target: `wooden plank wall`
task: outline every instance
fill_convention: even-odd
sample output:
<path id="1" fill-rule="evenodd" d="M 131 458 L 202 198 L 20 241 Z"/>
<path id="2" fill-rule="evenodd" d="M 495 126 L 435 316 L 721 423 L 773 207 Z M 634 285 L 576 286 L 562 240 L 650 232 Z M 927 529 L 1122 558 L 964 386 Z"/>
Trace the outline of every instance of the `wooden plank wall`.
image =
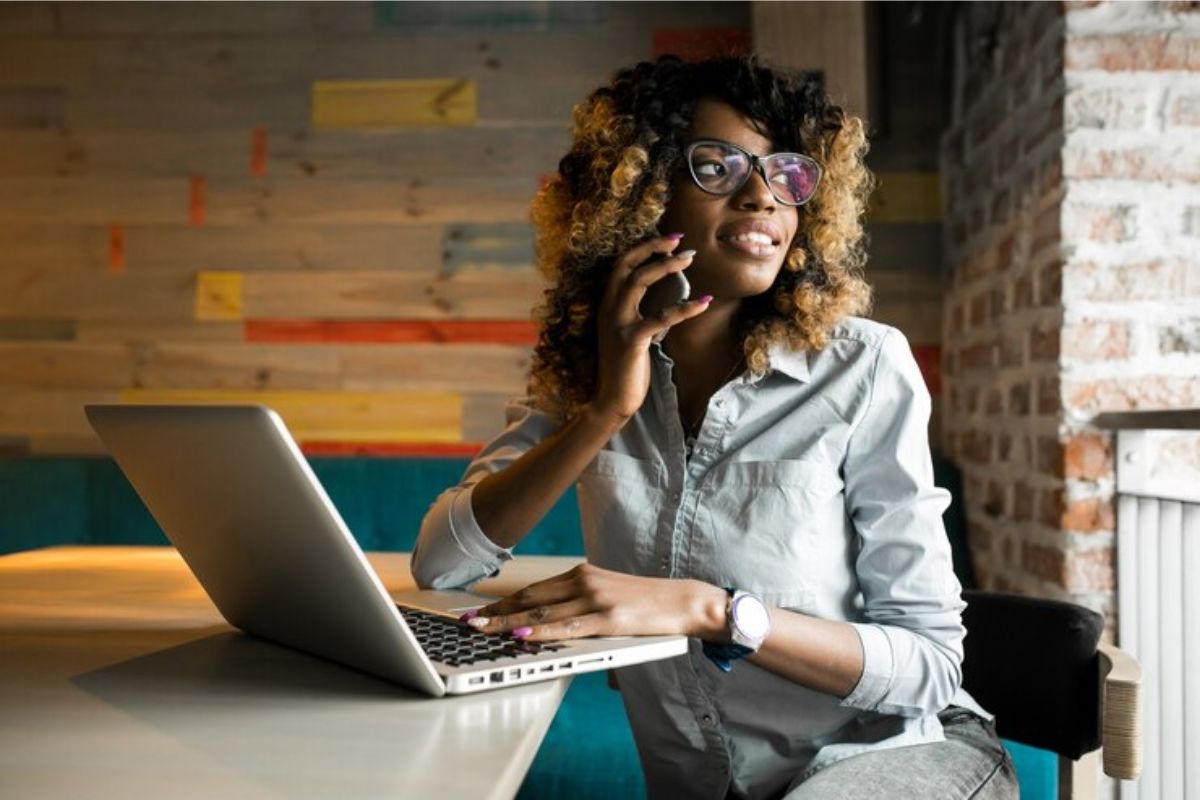
<path id="1" fill-rule="evenodd" d="M 669 50 L 693 56 L 751 47 L 750 3 L 689 3 L 282 3 L 223 3 L 219 14 L 207 3 L 0 3 L 0 333 L 0 446 L 7 453 L 56 454 L 101 452 L 81 410 L 84 403 L 259 399 L 278 406 L 310 452 L 468 454 L 501 427 L 503 399 L 523 391 L 533 337 L 528 315 L 542 288 L 532 263 L 528 203 L 567 147 L 571 108 L 619 67 Z M 914 206 L 900 196 L 880 206 L 902 225 Z"/>

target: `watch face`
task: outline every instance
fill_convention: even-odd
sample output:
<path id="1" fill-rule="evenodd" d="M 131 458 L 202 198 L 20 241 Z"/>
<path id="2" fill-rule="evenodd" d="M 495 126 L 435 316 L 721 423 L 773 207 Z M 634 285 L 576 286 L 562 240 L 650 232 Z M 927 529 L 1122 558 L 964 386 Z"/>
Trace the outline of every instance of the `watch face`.
<path id="1" fill-rule="evenodd" d="M 755 640 L 762 639 L 768 631 L 770 622 L 768 612 L 765 606 L 757 597 L 750 595 L 740 595 L 734 602 L 731 610 L 735 624 L 745 636 Z"/>

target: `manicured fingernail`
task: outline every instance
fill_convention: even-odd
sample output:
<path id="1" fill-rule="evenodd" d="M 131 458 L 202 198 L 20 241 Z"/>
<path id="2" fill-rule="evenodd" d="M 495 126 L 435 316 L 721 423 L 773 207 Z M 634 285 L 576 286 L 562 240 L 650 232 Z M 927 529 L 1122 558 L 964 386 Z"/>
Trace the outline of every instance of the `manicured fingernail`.
<path id="1" fill-rule="evenodd" d="M 666 234 L 665 238 L 672 239 L 677 241 L 682 238 L 683 238 L 684 234 L 682 233 L 669 233 L 671 234 Z"/>
<path id="2" fill-rule="evenodd" d="M 460 621 L 467 622 L 478 616 L 479 612 L 473 609 L 466 612 L 459 617 Z"/>
<path id="3" fill-rule="evenodd" d="M 695 255 L 696 251 L 697 250 L 691 249 L 682 251 L 675 254 L 676 257 L 685 258 L 689 258 Z"/>
<path id="4" fill-rule="evenodd" d="M 473 627 L 478 628 L 482 628 L 486 626 L 490 623 L 490 618 L 478 616 L 468 619 L 467 623 Z"/>
<path id="5" fill-rule="evenodd" d="M 523 626 L 515 629 L 511 632 L 511 636 L 515 638 L 522 638 L 531 635 L 533 631 L 533 628 L 529 626 Z"/>
<path id="6" fill-rule="evenodd" d="M 699 298 L 698 298 L 696 302 L 702 304 L 707 304 L 713 299 L 713 295 L 705 295 Z"/>

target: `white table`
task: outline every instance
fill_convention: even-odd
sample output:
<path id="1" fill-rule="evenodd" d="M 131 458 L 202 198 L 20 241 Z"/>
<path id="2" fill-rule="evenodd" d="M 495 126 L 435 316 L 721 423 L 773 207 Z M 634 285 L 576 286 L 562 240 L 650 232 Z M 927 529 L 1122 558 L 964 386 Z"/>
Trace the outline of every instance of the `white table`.
<path id="1" fill-rule="evenodd" d="M 570 681 L 563 679 L 463 697 L 432 699 L 353 671 L 240 634 L 225 623 L 172 547 L 58 547 L 0 557 L 0 798 L 294 798 L 511 797 L 516 793 Z M 507 564 L 504 576 L 479 584 L 479 590 L 500 595 L 579 563 L 575 558 L 523 557 Z M 368 554 L 390 592 L 413 589 L 406 553 Z"/>

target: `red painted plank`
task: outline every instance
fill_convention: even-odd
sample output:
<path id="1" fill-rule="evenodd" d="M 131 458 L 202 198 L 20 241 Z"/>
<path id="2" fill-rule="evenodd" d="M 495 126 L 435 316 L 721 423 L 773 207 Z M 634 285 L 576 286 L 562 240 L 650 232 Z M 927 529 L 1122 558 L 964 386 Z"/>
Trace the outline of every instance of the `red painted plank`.
<path id="1" fill-rule="evenodd" d="M 941 345 L 919 345 L 912 348 L 914 356 L 931 395 L 938 395 L 941 390 Z"/>
<path id="2" fill-rule="evenodd" d="M 386 457 L 473 457 L 484 447 L 482 443 L 370 443 L 309 442 L 300 444 L 300 449 L 307 456 L 363 456 Z"/>
<path id="3" fill-rule="evenodd" d="M 652 38 L 652 58 L 667 53 L 675 54 L 685 61 L 691 62 L 717 56 L 738 56 L 747 54 L 751 49 L 751 34 L 747 29 L 727 28 L 712 28 L 708 29 L 668 29 L 654 30 Z"/>
<path id="4" fill-rule="evenodd" d="M 336 343 L 473 343 L 496 344 L 533 344 L 538 340 L 534 322 L 521 320 L 393 320 L 371 321 L 309 320 L 270 320 L 258 319 L 244 321 L 244 339 L 249 342 Z"/>

